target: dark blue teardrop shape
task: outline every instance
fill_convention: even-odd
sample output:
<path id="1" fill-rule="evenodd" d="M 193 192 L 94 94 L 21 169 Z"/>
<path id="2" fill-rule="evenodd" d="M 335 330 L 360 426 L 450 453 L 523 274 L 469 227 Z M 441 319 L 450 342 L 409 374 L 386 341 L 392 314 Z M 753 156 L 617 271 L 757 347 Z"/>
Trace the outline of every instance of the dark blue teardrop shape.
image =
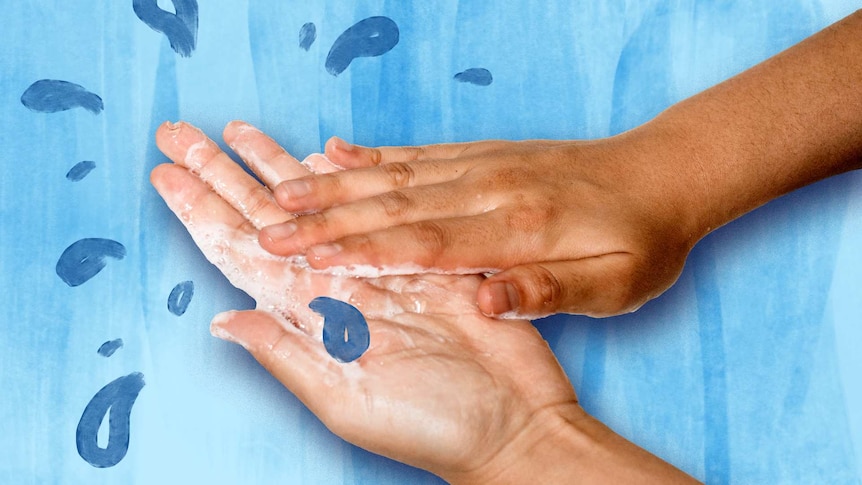
<path id="1" fill-rule="evenodd" d="M 324 347 L 330 355 L 338 361 L 344 363 L 356 360 L 368 349 L 370 342 L 370 335 L 367 323 L 361 312 L 353 306 L 342 301 L 327 297 L 317 297 L 309 303 L 309 308 L 324 317 L 323 338 Z"/>

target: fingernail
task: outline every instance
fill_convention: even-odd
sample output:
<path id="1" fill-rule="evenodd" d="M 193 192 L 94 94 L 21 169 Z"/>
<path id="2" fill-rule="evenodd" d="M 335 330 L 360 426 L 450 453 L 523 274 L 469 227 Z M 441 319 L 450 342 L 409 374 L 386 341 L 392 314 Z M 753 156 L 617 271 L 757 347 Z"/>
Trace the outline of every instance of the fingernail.
<path id="1" fill-rule="evenodd" d="M 304 197 L 310 193 L 311 189 L 307 182 L 300 180 L 290 180 L 292 181 L 287 181 L 280 184 L 277 189 L 285 198 L 292 199 Z"/>
<path id="2" fill-rule="evenodd" d="M 292 236 L 297 231 L 297 224 L 291 221 L 266 227 L 263 230 L 268 238 L 273 241 L 277 241 L 286 239 Z"/>
<path id="3" fill-rule="evenodd" d="M 215 316 L 211 322 L 210 327 L 210 332 L 212 336 L 230 342 L 238 344 L 245 347 L 244 343 L 235 337 L 235 335 L 228 330 L 227 324 L 232 318 L 235 312 L 233 311 L 226 311 L 228 312 L 223 312 Z"/>
<path id="4" fill-rule="evenodd" d="M 168 120 L 168 121 L 165 122 L 166 127 L 170 130 L 175 130 L 178 128 L 178 124 Z"/>
<path id="5" fill-rule="evenodd" d="M 342 248 L 339 244 L 333 243 L 329 243 L 327 244 L 317 245 L 310 248 L 308 251 L 309 254 L 313 259 L 318 260 L 331 257 L 341 252 Z"/>
<path id="6" fill-rule="evenodd" d="M 519 295 L 514 286 L 507 282 L 492 282 L 489 286 L 492 314 L 497 315 L 517 310 L 519 303 Z"/>
<path id="7" fill-rule="evenodd" d="M 342 151 L 348 152 L 354 150 L 354 145 L 340 138 L 337 137 L 334 139 L 335 143 L 335 148 Z"/>

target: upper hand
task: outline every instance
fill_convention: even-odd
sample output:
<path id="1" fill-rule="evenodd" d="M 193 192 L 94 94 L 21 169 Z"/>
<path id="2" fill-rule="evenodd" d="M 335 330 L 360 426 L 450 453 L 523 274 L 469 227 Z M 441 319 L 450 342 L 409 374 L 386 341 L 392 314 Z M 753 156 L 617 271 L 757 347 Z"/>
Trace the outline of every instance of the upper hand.
<path id="1" fill-rule="evenodd" d="M 312 267 L 321 269 L 365 265 L 381 268 L 383 274 L 411 273 L 420 269 L 449 273 L 496 273 L 480 283 L 476 296 L 480 310 L 487 315 L 535 317 L 561 312 L 604 316 L 633 311 L 668 288 L 679 276 L 688 253 L 700 234 L 688 212 L 674 173 L 664 157 L 630 133 L 613 138 L 589 142 L 522 141 L 518 142 L 491 141 L 418 147 L 359 148 L 335 138 L 327 144 L 326 155 L 334 164 L 353 170 L 308 176 L 282 183 L 274 192 L 277 203 L 289 212 L 307 215 L 261 230 L 260 246 L 279 255 L 305 254 Z"/>

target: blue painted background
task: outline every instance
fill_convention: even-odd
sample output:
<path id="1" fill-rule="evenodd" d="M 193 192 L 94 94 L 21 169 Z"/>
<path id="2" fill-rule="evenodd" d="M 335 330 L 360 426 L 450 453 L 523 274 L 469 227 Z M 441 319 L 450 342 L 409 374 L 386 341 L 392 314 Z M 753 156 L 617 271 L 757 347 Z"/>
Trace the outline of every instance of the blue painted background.
<path id="1" fill-rule="evenodd" d="M 571 1 L 306 2 L 209 0 L 201 2 L 197 46 L 189 58 L 176 55 L 165 38 L 136 18 L 131 1 L 0 1 L 4 19 L 0 61 L 0 483 L 437 483 L 436 477 L 355 448 L 329 433 L 306 409 L 239 348 L 210 337 L 207 324 L 216 311 L 252 305 L 203 258 L 147 181 L 149 169 L 165 160 L 154 147 L 152 132 L 164 120 L 187 119 L 217 138 L 225 122 L 239 117 L 262 127 L 300 157 L 318 150 L 331 134 L 364 144 L 411 144 L 491 138 L 596 138 L 634 127 L 672 103 L 712 85 L 823 28 L 861 6 L 850 0 L 720 1 Z M 772 203 L 715 232 L 696 247 L 677 286 L 635 314 L 601 321 L 578 317 L 555 317 L 538 323 L 576 386 L 585 408 L 625 436 L 702 480 L 714 483 L 859 483 L 862 471 L 862 175 L 857 172 L 819 183 Z M 93 468 L 76 452 L 75 431 L 85 405 L 106 383 L 135 371 L 147 380 L 132 411 L 129 454 L 113 468 Z M 324 69 L 326 54 L 339 34 L 362 18 L 389 16 L 400 28 L 400 42 L 384 56 L 356 60 L 336 78 Z M 90 237 L 115 239 L 125 245 L 127 254 L 80 287 L 68 287 L 53 271 L 58 257 L 73 241 Z M 80 108 L 46 115 L 26 109 L 19 98 L 38 79 L 60 79 L 80 84 L 103 98 L 105 110 L 96 115 Z M 167 298 L 178 282 L 194 281 L 194 297 L 181 317 L 167 310 Z M 494 75 L 488 87 L 458 82 L 454 74 L 478 66 Z M 318 36 L 307 52 L 299 47 L 300 28 L 312 21 Z M 70 169 L 86 159 L 96 167 L 78 182 L 65 178 Z M 121 337 L 125 345 L 108 358 L 97 353 L 101 343 Z"/>

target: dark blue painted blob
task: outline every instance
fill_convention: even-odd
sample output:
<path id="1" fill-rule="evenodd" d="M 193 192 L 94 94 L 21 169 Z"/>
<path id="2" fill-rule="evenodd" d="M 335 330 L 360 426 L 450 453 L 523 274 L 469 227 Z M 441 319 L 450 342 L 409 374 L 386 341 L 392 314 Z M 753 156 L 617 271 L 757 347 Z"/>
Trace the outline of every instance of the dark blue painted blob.
<path id="1" fill-rule="evenodd" d="M 79 181 L 86 177 L 95 167 L 96 165 L 94 161 L 81 161 L 75 165 L 67 172 L 66 177 L 69 180 L 75 182 Z"/>
<path id="2" fill-rule="evenodd" d="M 353 306 L 347 303 L 327 297 L 317 297 L 309 303 L 309 308 L 324 317 L 323 336 L 324 347 L 331 356 L 340 362 L 346 363 L 357 359 L 368 349 L 370 342 L 370 335 L 367 323 L 361 312 Z"/>
<path id="3" fill-rule="evenodd" d="M 184 57 L 189 57 L 196 46 L 196 41 L 198 26 L 198 5 L 196 0 L 171 0 L 177 13 L 172 13 L 159 8 L 156 0 L 133 0 L 133 9 L 138 18 L 154 30 L 166 35 L 173 50 L 178 54 Z"/>
<path id="4" fill-rule="evenodd" d="M 123 347 L 124 343 L 122 339 L 119 338 L 114 340 L 104 342 L 99 348 L 97 352 L 101 355 L 105 357 L 110 357 L 117 350 Z"/>
<path id="5" fill-rule="evenodd" d="M 79 421 L 76 432 L 76 444 L 79 455 L 86 461 L 95 467 L 104 468 L 114 466 L 124 458 L 128 449 L 130 436 L 130 415 L 132 407 L 145 384 L 143 374 L 135 372 L 110 382 L 99 391 L 87 405 Z M 98 447 L 98 431 L 106 414 L 110 409 L 108 445 L 104 448 Z"/>
<path id="6" fill-rule="evenodd" d="M 51 113 L 63 111 L 78 107 L 83 108 L 95 114 L 99 114 L 104 109 L 102 98 L 79 85 L 67 81 L 44 79 L 32 83 L 25 91 L 20 98 L 23 105 L 33 111 Z"/>
<path id="7" fill-rule="evenodd" d="M 334 42 L 327 56 L 325 67 L 330 74 L 336 76 L 345 70 L 356 57 L 374 57 L 382 55 L 392 49 L 399 41 L 399 29 L 395 22 L 386 17 L 376 16 L 361 20 L 343 32 Z"/>
<path id="8" fill-rule="evenodd" d="M 120 243 L 114 240 L 98 238 L 86 238 L 77 241 L 70 245 L 61 255 L 56 265 L 56 273 L 65 283 L 72 287 L 81 285 L 99 273 L 106 265 L 106 257 L 121 259 L 125 256 L 125 247 Z"/>
<path id="9" fill-rule="evenodd" d="M 309 22 L 304 24 L 301 28 L 299 35 L 299 47 L 307 51 L 308 51 L 316 39 L 316 27 L 314 23 Z"/>
<path id="10" fill-rule="evenodd" d="M 453 77 L 457 81 L 482 86 L 487 86 L 491 84 L 493 80 L 491 73 L 487 69 L 481 68 L 471 68 L 458 73 Z"/>
<path id="11" fill-rule="evenodd" d="M 168 298 L 167 303 L 168 310 L 175 315 L 180 316 L 184 314 L 194 294 L 194 283 L 191 281 L 183 281 L 185 282 L 178 283 L 172 290 Z"/>

